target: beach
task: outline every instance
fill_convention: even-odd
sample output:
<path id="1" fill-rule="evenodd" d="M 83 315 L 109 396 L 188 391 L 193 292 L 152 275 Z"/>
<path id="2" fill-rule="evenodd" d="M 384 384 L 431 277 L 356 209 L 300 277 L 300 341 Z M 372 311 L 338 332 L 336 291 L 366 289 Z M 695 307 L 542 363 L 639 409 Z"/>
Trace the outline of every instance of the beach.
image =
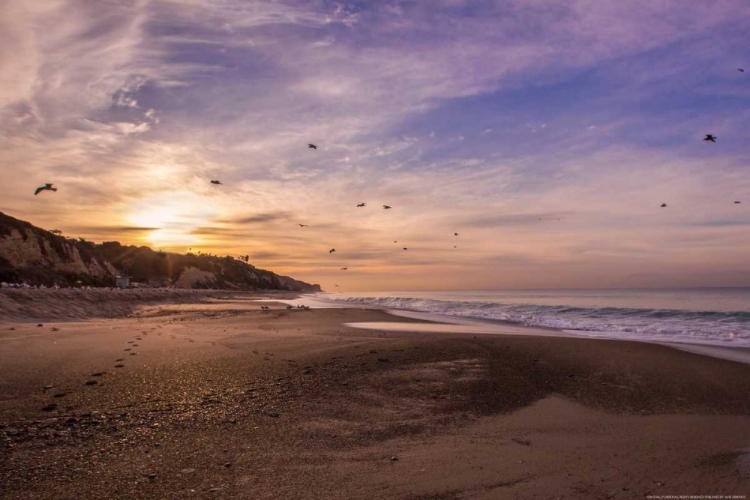
<path id="1" fill-rule="evenodd" d="M 288 310 L 282 300 L 294 302 L 293 295 L 227 292 L 186 292 L 166 301 L 149 296 L 135 301 L 113 291 L 107 301 L 72 296 L 84 292 L 31 290 L 25 307 L 6 297 L 0 329 L 0 496 L 14 499 L 61 498 L 320 498 L 351 499 L 640 498 L 670 495 L 750 495 L 750 365 L 641 342 L 538 336 L 532 327 L 512 335 L 352 328 L 344 324 L 388 322 L 423 324 L 424 320 L 392 316 L 384 311 L 356 308 Z"/>

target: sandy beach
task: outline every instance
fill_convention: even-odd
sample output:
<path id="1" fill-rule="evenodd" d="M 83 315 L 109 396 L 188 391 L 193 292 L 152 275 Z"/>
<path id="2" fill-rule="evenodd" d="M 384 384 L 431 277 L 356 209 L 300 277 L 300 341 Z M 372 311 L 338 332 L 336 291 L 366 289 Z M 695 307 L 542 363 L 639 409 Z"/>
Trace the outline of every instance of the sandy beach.
<path id="1" fill-rule="evenodd" d="M 29 291 L 25 305 L 16 297 L 3 296 L 0 329 L 0 497 L 19 499 L 116 498 L 441 499 L 656 498 L 667 495 L 750 495 L 750 366 L 653 344 L 544 336 L 370 330 L 347 327 L 344 323 L 381 322 L 421 322 L 375 310 L 354 309 L 288 310 L 283 303 L 261 302 L 272 310 L 262 313 L 256 299 L 292 298 L 288 295 L 187 292 L 169 299 L 71 298 L 73 292 Z"/>

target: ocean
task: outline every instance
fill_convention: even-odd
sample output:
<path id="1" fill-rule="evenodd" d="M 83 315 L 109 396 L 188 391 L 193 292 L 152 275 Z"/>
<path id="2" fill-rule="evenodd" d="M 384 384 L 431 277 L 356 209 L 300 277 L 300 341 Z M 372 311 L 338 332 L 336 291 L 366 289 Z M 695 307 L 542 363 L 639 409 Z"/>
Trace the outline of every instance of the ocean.
<path id="1" fill-rule="evenodd" d="M 331 306 L 366 307 L 412 311 L 437 315 L 561 330 L 568 334 L 590 337 L 657 342 L 672 342 L 733 347 L 750 347 L 750 288 L 712 288 L 708 289 L 673 289 L 517 290 L 374 292 L 350 293 L 321 293 L 309 296 L 315 306 Z"/>

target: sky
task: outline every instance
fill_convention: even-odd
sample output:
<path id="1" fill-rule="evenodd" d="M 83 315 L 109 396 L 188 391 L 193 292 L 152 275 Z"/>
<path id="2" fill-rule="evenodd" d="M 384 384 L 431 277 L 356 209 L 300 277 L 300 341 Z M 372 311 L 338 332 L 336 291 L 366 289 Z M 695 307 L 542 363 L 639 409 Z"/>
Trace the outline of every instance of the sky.
<path id="1" fill-rule="evenodd" d="M 750 286 L 750 3 L 746 0 L 570 0 L 275 1 L 267 0 L 4 0 L 0 32 L 0 211 L 42 227 L 99 242 L 113 240 L 172 251 L 248 256 L 252 265 L 321 285 L 327 291 L 368 290 Z M 53 182 L 59 191 L 32 194 L 44 182 Z M 716 143 L 702 141 L 706 133 L 717 136 Z"/>

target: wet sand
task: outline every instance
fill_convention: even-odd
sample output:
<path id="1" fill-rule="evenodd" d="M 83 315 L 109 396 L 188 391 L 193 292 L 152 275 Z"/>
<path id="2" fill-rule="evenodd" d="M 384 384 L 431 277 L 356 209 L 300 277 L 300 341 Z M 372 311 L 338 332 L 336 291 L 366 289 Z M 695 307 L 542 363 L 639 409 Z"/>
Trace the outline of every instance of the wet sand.
<path id="1" fill-rule="evenodd" d="M 750 369 L 748 365 L 644 343 L 531 336 L 365 330 L 346 327 L 344 323 L 391 321 L 420 323 L 415 319 L 395 318 L 381 311 L 346 309 L 286 310 L 282 304 L 268 303 L 274 310 L 265 313 L 246 297 L 199 304 L 154 304 L 129 312 L 130 317 L 44 323 L 41 328 L 29 316 L 0 324 L 0 497 L 24 499 L 51 498 L 323 498 L 348 499 L 643 498 L 647 495 L 750 495 Z"/>

